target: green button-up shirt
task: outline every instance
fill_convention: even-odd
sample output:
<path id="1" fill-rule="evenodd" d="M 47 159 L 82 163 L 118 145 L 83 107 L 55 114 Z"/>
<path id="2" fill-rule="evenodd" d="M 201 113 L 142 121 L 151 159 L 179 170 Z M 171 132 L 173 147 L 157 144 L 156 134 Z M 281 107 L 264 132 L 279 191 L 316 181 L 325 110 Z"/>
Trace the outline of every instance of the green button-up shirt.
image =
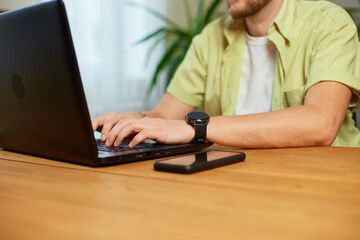
<path id="1" fill-rule="evenodd" d="M 278 49 L 273 89 L 272 106 L 273 111 L 295 106 L 303 105 L 306 92 L 313 85 L 321 81 L 335 81 L 343 83 L 355 91 L 360 93 L 360 53 L 357 57 L 358 45 L 357 29 L 349 15 L 341 8 L 331 3 L 324 1 L 285 0 L 278 15 L 269 29 L 268 36 Z M 195 107 L 202 107 L 210 116 L 223 115 L 234 115 L 236 107 L 246 36 L 246 28 L 243 20 L 234 20 L 227 16 L 210 23 L 193 41 L 182 64 L 181 64 L 167 90 L 171 95 L 185 103 Z M 360 133 L 351 118 L 352 111 L 359 107 L 358 105 L 348 109 L 344 122 L 336 139 L 332 145 L 337 146 L 353 146 L 360 147 Z"/>

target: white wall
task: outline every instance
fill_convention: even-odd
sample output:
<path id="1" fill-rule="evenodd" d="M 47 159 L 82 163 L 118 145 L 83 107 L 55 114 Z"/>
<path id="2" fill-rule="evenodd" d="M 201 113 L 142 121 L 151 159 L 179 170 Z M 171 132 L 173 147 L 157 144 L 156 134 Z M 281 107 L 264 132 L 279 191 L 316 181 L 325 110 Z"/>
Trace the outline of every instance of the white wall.
<path id="1" fill-rule="evenodd" d="M 35 4 L 40 2 L 40 0 L 0 0 L 0 9 L 5 10 L 10 10 L 24 7 Z"/>

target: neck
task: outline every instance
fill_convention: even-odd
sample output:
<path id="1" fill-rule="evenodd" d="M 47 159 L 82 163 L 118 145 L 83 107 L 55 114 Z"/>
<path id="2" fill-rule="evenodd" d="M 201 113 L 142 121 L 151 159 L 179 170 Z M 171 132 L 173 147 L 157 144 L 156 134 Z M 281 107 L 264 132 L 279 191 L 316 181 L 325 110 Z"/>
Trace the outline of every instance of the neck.
<path id="1" fill-rule="evenodd" d="M 273 22 L 278 14 L 280 10 L 284 0 L 272 0 L 263 8 L 257 13 L 254 15 L 245 18 L 248 33 L 252 36 L 257 37 L 259 37 L 268 35 L 268 30 L 270 26 Z"/>

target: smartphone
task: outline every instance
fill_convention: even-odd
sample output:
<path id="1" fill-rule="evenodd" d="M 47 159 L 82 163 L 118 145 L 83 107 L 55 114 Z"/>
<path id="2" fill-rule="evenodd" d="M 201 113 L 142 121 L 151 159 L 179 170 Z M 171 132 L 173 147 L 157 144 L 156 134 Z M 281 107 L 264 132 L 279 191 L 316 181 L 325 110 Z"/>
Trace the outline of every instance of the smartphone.
<path id="1" fill-rule="evenodd" d="M 205 152 L 199 152 L 185 155 L 155 162 L 154 165 L 154 169 L 160 171 L 164 171 L 180 173 L 192 173 L 200 171 L 214 168 L 226 165 L 244 161 L 246 156 L 244 152 L 222 151 L 214 150 L 210 150 Z"/>

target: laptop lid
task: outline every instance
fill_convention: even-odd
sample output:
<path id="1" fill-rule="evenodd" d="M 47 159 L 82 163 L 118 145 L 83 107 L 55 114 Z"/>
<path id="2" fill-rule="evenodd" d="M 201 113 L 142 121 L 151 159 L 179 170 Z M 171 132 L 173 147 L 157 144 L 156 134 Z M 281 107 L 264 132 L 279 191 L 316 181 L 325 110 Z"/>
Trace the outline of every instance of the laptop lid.
<path id="1" fill-rule="evenodd" d="M 0 146 L 7 149 L 25 153 L 64 160 L 89 165 L 98 165 L 97 153 L 87 106 L 78 68 L 65 11 L 62 1 L 50 1 L 29 7 L 0 14 Z"/>
<path id="2" fill-rule="evenodd" d="M 173 145 L 157 144 L 148 149 L 134 149 L 124 152 L 98 152 L 92 130 L 90 118 L 79 71 L 64 4 L 61 0 L 54 0 L 17 10 L 0 14 L 0 147 L 10 150 L 75 163 L 94 166 L 106 165 L 122 162 L 128 162 L 200 150 L 211 145 L 213 143 L 197 144 L 185 144 Z"/>

